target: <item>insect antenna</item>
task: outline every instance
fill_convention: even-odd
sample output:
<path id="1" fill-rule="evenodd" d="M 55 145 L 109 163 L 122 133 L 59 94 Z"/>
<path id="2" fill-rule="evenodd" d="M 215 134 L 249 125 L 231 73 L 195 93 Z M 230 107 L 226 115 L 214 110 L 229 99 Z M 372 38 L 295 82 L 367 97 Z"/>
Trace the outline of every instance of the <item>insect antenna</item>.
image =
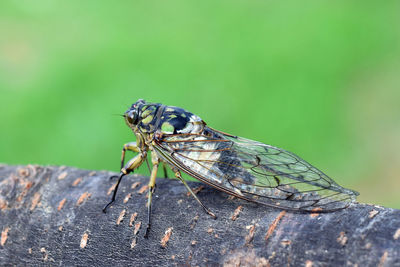
<path id="1" fill-rule="evenodd" d="M 124 115 L 122 114 L 110 114 L 113 116 L 120 116 L 124 117 Z"/>

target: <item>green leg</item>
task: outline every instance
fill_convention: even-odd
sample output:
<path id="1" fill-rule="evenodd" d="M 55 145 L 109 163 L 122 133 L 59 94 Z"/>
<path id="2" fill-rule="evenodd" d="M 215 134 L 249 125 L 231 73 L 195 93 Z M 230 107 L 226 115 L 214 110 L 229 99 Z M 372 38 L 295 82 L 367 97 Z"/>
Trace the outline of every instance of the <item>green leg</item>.
<path id="1" fill-rule="evenodd" d="M 163 163 L 164 178 L 168 178 L 168 171 L 167 173 L 166 163 Z"/>
<path id="2" fill-rule="evenodd" d="M 215 219 L 217 218 L 215 214 L 208 209 L 200 200 L 192 190 L 187 184 L 185 180 L 182 177 L 180 171 L 176 170 L 174 170 L 175 174 L 176 177 L 184 184 L 187 189 L 196 200 L 202 207 L 206 213 L 213 217 Z"/>
<path id="3" fill-rule="evenodd" d="M 127 150 L 140 153 L 141 152 L 139 147 L 137 146 L 136 142 L 130 142 L 125 144 L 124 145 L 122 150 L 121 161 L 121 168 L 120 168 L 121 170 L 124 166 L 125 154 Z"/>
<path id="4" fill-rule="evenodd" d="M 148 200 L 147 205 L 148 211 L 147 226 L 146 231 L 144 237 L 147 238 L 151 227 L 151 208 L 152 196 L 155 190 L 156 180 L 156 178 L 160 161 L 156 155 L 155 152 L 152 152 L 152 162 L 153 166 L 148 186 L 149 186 L 148 193 Z"/>
<path id="5" fill-rule="evenodd" d="M 105 213 L 107 209 L 115 200 L 117 191 L 120 183 L 123 177 L 128 174 L 132 172 L 141 165 L 143 161 L 146 157 L 147 156 L 147 152 L 140 152 L 140 151 L 139 147 L 137 147 L 135 142 L 132 142 L 125 145 L 124 146 L 122 154 L 121 161 L 122 166 L 121 169 L 116 186 L 115 187 L 111 201 L 103 208 L 103 212 Z M 125 156 L 125 151 L 127 150 L 131 150 L 135 152 L 139 152 L 141 153 L 130 160 L 128 162 L 125 166 L 123 165 Z"/>
<path id="6" fill-rule="evenodd" d="M 125 144 L 124 145 L 122 151 L 121 157 L 120 170 L 124 167 L 125 155 L 126 151 L 128 150 L 133 152 L 137 152 L 140 153 L 140 149 L 137 145 L 136 142 L 130 142 Z M 115 175 L 113 176 L 111 176 L 110 179 L 112 179 L 120 176 Z"/>

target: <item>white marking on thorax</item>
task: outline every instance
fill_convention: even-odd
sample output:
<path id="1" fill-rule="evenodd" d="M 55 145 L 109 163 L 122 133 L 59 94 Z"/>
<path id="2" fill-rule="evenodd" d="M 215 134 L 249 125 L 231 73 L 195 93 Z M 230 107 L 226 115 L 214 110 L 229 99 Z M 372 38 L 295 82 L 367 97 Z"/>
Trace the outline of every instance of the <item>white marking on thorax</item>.
<path id="1" fill-rule="evenodd" d="M 191 115 L 189 121 L 183 129 L 179 130 L 177 130 L 177 133 L 199 133 L 201 130 L 202 132 L 203 126 L 204 126 L 201 118 L 195 115 Z"/>

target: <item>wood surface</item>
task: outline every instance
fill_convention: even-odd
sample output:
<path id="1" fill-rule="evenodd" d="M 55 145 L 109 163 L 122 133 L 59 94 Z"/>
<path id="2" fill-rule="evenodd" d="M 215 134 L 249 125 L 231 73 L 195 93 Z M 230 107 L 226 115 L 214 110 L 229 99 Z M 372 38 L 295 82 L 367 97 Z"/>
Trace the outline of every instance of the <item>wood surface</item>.
<path id="1" fill-rule="evenodd" d="M 137 175 L 129 175 L 123 179 L 116 200 L 106 214 L 101 210 L 110 199 L 115 181 L 108 178 L 116 173 L 105 171 L 92 171 L 68 167 L 31 165 L 23 166 L 0 165 L 0 266 L 23 266 L 27 265 L 66 266 L 211 266 L 217 265 L 236 266 L 400 266 L 400 210 L 364 204 L 356 204 L 349 208 L 331 213 L 296 213 L 274 209 L 237 199 L 200 183 L 190 182 L 190 186 L 198 191 L 197 196 L 218 216 L 215 220 L 204 212 L 192 196 L 188 195 L 184 186 L 177 180 L 158 178 L 156 192 L 153 198 L 152 227 L 148 239 L 144 238 L 147 213 L 146 200 L 148 178 Z"/>

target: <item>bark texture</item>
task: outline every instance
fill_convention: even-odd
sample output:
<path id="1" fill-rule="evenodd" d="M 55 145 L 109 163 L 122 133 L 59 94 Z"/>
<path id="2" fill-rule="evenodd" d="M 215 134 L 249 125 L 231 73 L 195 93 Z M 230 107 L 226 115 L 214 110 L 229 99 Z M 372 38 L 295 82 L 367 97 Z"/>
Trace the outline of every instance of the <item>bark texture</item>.
<path id="1" fill-rule="evenodd" d="M 148 178 L 131 174 L 122 181 L 116 201 L 105 215 L 101 209 L 110 199 L 115 181 L 108 178 L 116 173 L 105 171 L 89 171 L 69 167 L 47 166 L 14 166 L 0 165 L 0 265 L 8 265 L 117 266 L 217 265 L 242 266 L 400 266 L 400 210 L 362 204 L 357 204 L 347 209 L 331 213 L 317 214 L 287 212 L 239 200 L 200 183 L 189 183 L 192 188 L 197 188 L 199 198 L 219 217 L 215 220 L 206 214 L 178 181 L 167 179 L 157 179 L 157 189 L 153 198 L 153 223 L 148 240 L 144 238 L 147 214 L 146 199 Z"/>

